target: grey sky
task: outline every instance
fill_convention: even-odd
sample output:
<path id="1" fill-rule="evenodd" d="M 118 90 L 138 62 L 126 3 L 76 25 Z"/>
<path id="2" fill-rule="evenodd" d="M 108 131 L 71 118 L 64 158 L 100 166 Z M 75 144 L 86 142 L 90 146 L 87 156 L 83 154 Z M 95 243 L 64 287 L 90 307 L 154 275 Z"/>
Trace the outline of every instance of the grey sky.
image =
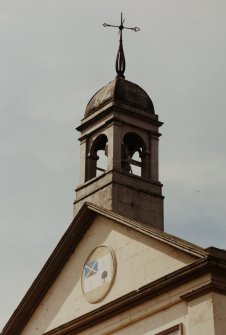
<path id="1" fill-rule="evenodd" d="M 225 63 L 226 55 L 226 23 L 225 19 L 226 5 L 225 0 L 142 0 L 138 1 L 70 0 L 0 0 L 0 158 L 0 211 L 1 215 L 0 236 L 0 263 L 1 267 L 0 306 L 0 325 L 1 329 L 29 287 L 72 219 L 72 205 L 74 198 L 74 189 L 79 179 L 79 146 L 74 128 L 79 124 L 88 101 L 95 92 L 115 77 L 114 65 L 118 44 L 117 30 L 104 28 L 101 24 L 107 22 L 115 24 L 119 23 L 120 11 L 124 12 L 127 26 L 138 26 L 142 30 L 138 33 L 127 31 L 124 35 L 124 47 L 127 63 L 126 78 L 143 87 L 153 100 L 156 112 L 164 123 L 161 131 L 163 135 L 160 141 L 160 180 L 164 183 L 165 207 L 165 225 L 166 231 L 205 247 L 212 245 L 226 249 L 226 176 L 226 147 L 225 143 L 226 103 L 225 95 L 226 73 Z"/>

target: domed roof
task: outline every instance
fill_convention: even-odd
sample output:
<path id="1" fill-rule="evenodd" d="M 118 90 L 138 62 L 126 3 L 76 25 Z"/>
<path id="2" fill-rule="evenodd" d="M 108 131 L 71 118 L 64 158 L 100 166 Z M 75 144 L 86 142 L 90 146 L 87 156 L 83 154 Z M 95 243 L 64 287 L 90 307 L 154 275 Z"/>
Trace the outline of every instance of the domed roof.
<path id="1" fill-rule="evenodd" d="M 133 107 L 148 113 L 154 113 L 154 107 L 152 102 L 150 98 L 146 92 L 142 88 L 135 84 L 122 78 L 118 77 L 116 79 L 109 83 L 98 91 L 90 100 L 86 108 L 85 117 L 89 116 L 106 105 L 111 102 L 113 103 L 116 102 Z"/>

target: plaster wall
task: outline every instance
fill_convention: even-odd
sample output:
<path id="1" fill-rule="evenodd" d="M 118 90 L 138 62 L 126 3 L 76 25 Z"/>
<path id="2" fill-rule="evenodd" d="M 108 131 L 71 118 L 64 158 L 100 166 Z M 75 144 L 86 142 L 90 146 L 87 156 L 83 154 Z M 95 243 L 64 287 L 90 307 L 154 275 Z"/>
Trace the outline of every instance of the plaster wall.
<path id="1" fill-rule="evenodd" d="M 169 292 L 140 305 L 120 315 L 95 326 L 80 333 L 80 335 L 105 335 L 109 334 L 120 335 L 177 335 L 209 335 L 218 334 L 214 329 L 213 306 L 212 294 L 207 294 L 200 298 L 196 299 L 191 303 L 181 300 L 178 295 L 179 291 L 178 289 L 175 291 L 169 291 Z M 176 332 L 169 333 L 166 331 L 176 326 L 180 329 Z M 195 287 L 199 283 L 196 281 L 191 282 L 191 286 Z M 180 288 L 181 292 L 186 289 L 185 286 Z"/>
<path id="2" fill-rule="evenodd" d="M 166 330 L 171 328 L 176 325 L 182 324 L 184 326 L 181 326 L 183 333 L 179 332 L 173 332 L 172 335 L 177 335 L 188 334 L 185 329 L 188 329 L 188 324 L 187 307 L 185 302 L 181 301 L 172 305 L 165 309 L 155 312 L 144 318 L 136 322 L 132 323 L 126 327 L 123 327 L 112 333 L 115 335 L 156 335 Z M 170 333 L 166 335 L 171 335 Z"/>
<path id="3" fill-rule="evenodd" d="M 213 302 L 214 318 L 215 334 L 218 335 L 225 335 L 226 331 L 226 296 L 214 293 L 213 296 Z"/>
<path id="4" fill-rule="evenodd" d="M 210 335 L 216 335 L 214 325 L 213 302 L 213 298 L 212 293 L 209 293 L 191 301 L 188 304 L 188 316 L 189 314 L 188 327 L 189 331 L 188 334 L 197 335 L 207 334 Z"/>
<path id="5" fill-rule="evenodd" d="M 93 223 L 55 281 L 38 307 L 22 332 L 22 335 L 40 335 L 47 331 L 76 318 L 101 306 L 131 291 L 136 290 L 142 286 L 193 262 L 195 258 L 165 244 L 119 224 L 108 219 L 98 216 Z M 84 264 L 90 252 L 97 246 L 102 244 L 110 246 L 114 249 L 117 260 L 117 271 L 115 281 L 111 290 L 105 299 L 100 302 L 95 304 L 91 304 L 86 301 L 81 288 L 81 276 Z"/>

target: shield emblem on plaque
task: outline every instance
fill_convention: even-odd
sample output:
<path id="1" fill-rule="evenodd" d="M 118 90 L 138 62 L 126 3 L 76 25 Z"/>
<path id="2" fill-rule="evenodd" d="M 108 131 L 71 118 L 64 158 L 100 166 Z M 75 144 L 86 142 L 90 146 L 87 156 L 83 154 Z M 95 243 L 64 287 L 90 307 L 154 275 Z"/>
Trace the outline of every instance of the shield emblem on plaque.
<path id="1" fill-rule="evenodd" d="M 88 302 L 94 303 L 99 301 L 103 299 L 107 295 L 111 288 L 115 277 L 116 269 L 116 259 L 115 254 L 112 248 L 105 246 L 100 245 L 91 252 L 86 261 L 83 268 L 82 279 L 82 289 L 85 296 Z"/>

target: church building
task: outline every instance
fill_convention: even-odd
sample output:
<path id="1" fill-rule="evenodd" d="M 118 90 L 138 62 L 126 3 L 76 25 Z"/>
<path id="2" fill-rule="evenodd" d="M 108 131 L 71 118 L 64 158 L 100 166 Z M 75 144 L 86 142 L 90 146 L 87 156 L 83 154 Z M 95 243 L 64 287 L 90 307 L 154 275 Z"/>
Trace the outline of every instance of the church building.
<path id="1" fill-rule="evenodd" d="M 162 185 L 159 179 L 158 150 L 160 135 L 159 129 L 163 124 L 156 113 L 152 101 L 143 88 L 125 79 L 125 61 L 122 42 L 122 32 L 125 27 L 121 17 L 119 50 L 116 61 L 116 78 L 98 91 L 89 101 L 80 125 L 77 129 L 80 133 L 80 183 L 76 190 L 76 198 L 74 202 L 74 217 L 72 222 L 2 331 L 1 335 L 148 335 L 226 335 L 226 251 L 212 247 L 205 249 L 164 232 L 164 221 Z M 128 29 L 138 31 L 137 27 Z"/>

